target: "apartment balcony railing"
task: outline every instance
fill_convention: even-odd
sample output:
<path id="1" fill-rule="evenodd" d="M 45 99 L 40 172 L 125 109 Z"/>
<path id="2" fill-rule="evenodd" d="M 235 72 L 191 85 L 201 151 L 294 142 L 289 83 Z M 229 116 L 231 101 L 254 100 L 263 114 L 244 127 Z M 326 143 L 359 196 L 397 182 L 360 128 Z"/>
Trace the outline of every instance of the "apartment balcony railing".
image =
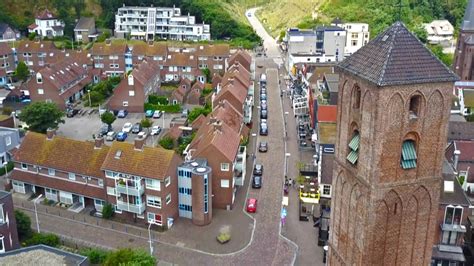
<path id="1" fill-rule="evenodd" d="M 144 186 L 130 186 L 126 184 L 124 185 L 120 184 L 116 184 L 116 189 L 118 193 L 130 195 L 135 196 L 140 196 L 144 194 Z"/>
<path id="2" fill-rule="evenodd" d="M 138 214 L 142 214 L 145 210 L 145 203 L 137 204 L 125 202 L 118 200 L 117 201 L 117 208 L 120 210 L 134 213 Z"/>

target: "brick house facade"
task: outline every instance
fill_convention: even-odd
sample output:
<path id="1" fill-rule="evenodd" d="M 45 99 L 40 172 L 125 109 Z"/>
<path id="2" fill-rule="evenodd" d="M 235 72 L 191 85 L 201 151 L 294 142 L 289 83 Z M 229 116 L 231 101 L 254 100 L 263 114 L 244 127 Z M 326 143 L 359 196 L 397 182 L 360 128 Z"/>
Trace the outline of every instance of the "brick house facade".
<path id="1" fill-rule="evenodd" d="M 337 136 L 332 186 L 333 190 L 329 244 L 329 265 L 377 265 L 386 264 L 415 265 L 428 265 L 431 261 L 433 242 L 437 220 L 441 173 L 452 94 L 452 84 L 458 78 L 427 50 L 401 22 L 397 22 L 336 67 L 340 75 Z"/>
<path id="2" fill-rule="evenodd" d="M 474 0 L 469 0 L 468 4 L 467 4 L 464 17 L 459 34 L 459 39 L 458 37 L 455 53 L 455 57 L 453 66 L 455 73 L 459 75 L 462 80 L 474 80 L 474 60 L 473 62 L 474 54 Z"/>
<path id="3" fill-rule="evenodd" d="M 0 253 L 20 248 L 19 237 L 18 237 L 16 220 L 15 218 L 14 207 L 12 198 L 12 194 L 8 192 L 0 190 Z"/>

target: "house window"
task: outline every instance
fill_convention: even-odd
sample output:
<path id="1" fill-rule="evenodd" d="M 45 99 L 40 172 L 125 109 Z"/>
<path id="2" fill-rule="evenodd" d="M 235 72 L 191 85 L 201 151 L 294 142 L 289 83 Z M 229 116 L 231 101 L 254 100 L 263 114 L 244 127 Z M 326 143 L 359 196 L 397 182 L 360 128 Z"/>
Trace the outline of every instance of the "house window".
<path id="1" fill-rule="evenodd" d="M 5 222 L 5 216 L 4 218 L 5 214 L 4 216 L 3 204 L 0 204 L 0 224 L 6 223 Z"/>
<path id="2" fill-rule="evenodd" d="M 116 206 L 118 205 L 114 205 L 114 209 L 115 213 L 117 213 L 121 214 L 122 212 L 123 211 Z"/>
<path id="3" fill-rule="evenodd" d="M 357 46 L 357 41 L 355 40 L 352 41 L 352 46 Z"/>
<path id="4" fill-rule="evenodd" d="M 411 169 L 416 168 L 417 164 L 417 158 L 415 146 L 415 142 L 412 140 L 405 140 L 402 145 L 401 166 L 404 169 Z"/>
<path id="5" fill-rule="evenodd" d="M 360 135 L 358 131 L 355 131 L 351 140 L 348 145 L 350 149 L 348 156 L 346 157 L 349 162 L 354 165 L 357 163 L 358 158 L 358 154 L 360 142 Z"/>
<path id="6" fill-rule="evenodd" d="M 166 203 L 167 205 L 171 203 L 171 194 L 168 194 L 166 197 Z"/>
<path id="7" fill-rule="evenodd" d="M 410 101 L 409 110 L 410 118 L 415 118 L 419 116 L 421 103 L 421 97 L 420 95 L 416 95 L 412 97 L 411 97 Z"/>
<path id="8" fill-rule="evenodd" d="M 27 164 L 23 163 L 21 163 L 21 169 L 26 170 L 28 170 L 28 168 Z"/>
<path id="9" fill-rule="evenodd" d="M 123 105 L 124 107 L 128 107 L 129 104 L 128 101 L 123 101 Z"/>
<path id="10" fill-rule="evenodd" d="M 116 189 L 113 187 L 107 187 L 107 194 L 112 196 L 116 196 Z"/>
<path id="11" fill-rule="evenodd" d="M 204 213 L 208 213 L 208 175 L 205 175 L 204 178 Z"/>
<path id="12" fill-rule="evenodd" d="M 55 169 L 48 168 L 48 175 L 53 176 L 55 176 Z"/>
<path id="13" fill-rule="evenodd" d="M 157 214 L 149 212 L 147 214 L 148 222 L 154 224 L 160 225 L 161 227 L 162 223 L 162 216 L 159 214 Z"/>
<path id="14" fill-rule="evenodd" d="M 361 94 L 361 90 L 357 85 L 353 91 L 353 107 L 354 109 L 358 109 L 360 108 Z"/>
<path id="15" fill-rule="evenodd" d="M 229 163 L 221 163 L 221 171 L 229 171 L 230 168 Z"/>
<path id="16" fill-rule="evenodd" d="M 230 183 L 229 180 L 225 179 L 221 179 L 221 188 L 228 188 L 230 187 Z"/>
<path id="17" fill-rule="evenodd" d="M 57 201 L 57 197 L 58 191 L 53 189 L 45 188 L 45 196 L 48 200 Z"/>
<path id="18" fill-rule="evenodd" d="M 98 184 L 101 188 L 102 186 L 103 188 L 104 184 L 102 179 L 98 179 Z"/>
<path id="19" fill-rule="evenodd" d="M 39 90 L 38 88 L 38 93 L 39 95 L 43 95 L 44 94 L 44 90 L 40 88 Z"/>
<path id="20" fill-rule="evenodd" d="M 323 185 L 323 194 L 326 195 L 330 195 L 331 193 L 331 186 L 329 185 Z"/>
<path id="21" fill-rule="evenodd" d="M 169 176 L 165 178 L 165 187 L 167 187 L 171 184 L 171 180 L 170 176 Z"/>
<path id="22" fill-rule="evenodd" d="M 161 208 L 161 197 L 151 196 L 147 195 L 147 206 L 158 208 Z"/>
<path id="23" fill-rule="evenodd" d="M 148 189 L 160 191 L 161 189 L 160 182 L 159 180 L 149 179 L 145 179 L 146 188 Z"/>
<path id="24" fill-rule="evenodd" d="M 68 176 L 69 180 L 76 180 L 76 176 L 75 173 L 69 173 Z"/>
<path id="25" fill-rule="evenodd" d="M 462 219 L 463 208 L 460 206 L 456 206 L 448 205 L 445 210 L 445 215 L 444 222 L 445 224 L 454 225 L 461 225 Z"/>
<path id="26" fill-rule="evenodd" d="M 457 232 L 455 231 L 443 231 L 442 240 L 442 244 L 453 245 L 457 244 L 456 243 L 457 237 Z"/>
<path id="27" fill-rule="evenodd" d="M 6 136 L 5 141 L 6 146 L 7 146 L 11 145 L 12 141 L 11 143 L 11 137 L 10 136 Z"/>
<path id="28" fill-rule="evenodd" d="M 99 199 L 95 199 L 94 202 L 96 206 L 103 206 L 105 203 L 105 201 Z"/>
<path id="29" fill-rule="evenodd" d="M 0 253 L 4 253 L 5 251 L 4 238 L 3 234 L 1 237 L 0 235 Z"/>
<path id="30" fill-rule="evenodd" d="M 131 90 L 129 90 L 129 96 L 133 96 L 131 97 L 135 96 L 135 91 Z"/>

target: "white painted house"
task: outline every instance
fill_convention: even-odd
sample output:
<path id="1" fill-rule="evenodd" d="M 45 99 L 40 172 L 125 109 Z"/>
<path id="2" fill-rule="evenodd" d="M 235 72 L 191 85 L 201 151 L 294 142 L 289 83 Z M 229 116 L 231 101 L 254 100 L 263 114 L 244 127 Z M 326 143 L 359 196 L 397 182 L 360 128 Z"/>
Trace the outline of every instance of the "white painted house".
<path id="1" fill-rule="evenodd" d="M 35 19 L 35 23 L 31 24 L 28 28 L 28 33 L 36 33 L 38 36 L 51 38 L 64 35 L 64 31 L 65 23 L 57 18 L 47 9 L 45 9 L 37 15 Z"/>

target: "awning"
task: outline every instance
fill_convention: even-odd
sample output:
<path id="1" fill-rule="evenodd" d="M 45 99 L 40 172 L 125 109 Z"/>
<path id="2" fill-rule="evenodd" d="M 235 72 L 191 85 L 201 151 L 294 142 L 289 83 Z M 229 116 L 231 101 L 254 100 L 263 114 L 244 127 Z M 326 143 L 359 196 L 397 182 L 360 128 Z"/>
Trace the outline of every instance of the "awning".
<path id="1" fill-rule="evenodd" d="M 414 142 L 410 140 L 408 140 L 403 142 L 402 149 L 402 156 L 401 165 L 403 169 L 409 169 L 416 168 L 416 159 L 417 159 L 415 147 Z"/>
<path id="2" fill-rule="evenodd" d="M 353 151 L 357 151 L 359 147 L 360 141 L 360 136 L 357 132 L 352 139 L 349 144 L 349 146 Z"/>
<path id="3" fill-rule="evenodd" d="M 347 160 L 353 164 L 355 164 L 357 161 L 358 157 L 358 153 L 354 151 L 351 151 L 347 157 Z"/>

